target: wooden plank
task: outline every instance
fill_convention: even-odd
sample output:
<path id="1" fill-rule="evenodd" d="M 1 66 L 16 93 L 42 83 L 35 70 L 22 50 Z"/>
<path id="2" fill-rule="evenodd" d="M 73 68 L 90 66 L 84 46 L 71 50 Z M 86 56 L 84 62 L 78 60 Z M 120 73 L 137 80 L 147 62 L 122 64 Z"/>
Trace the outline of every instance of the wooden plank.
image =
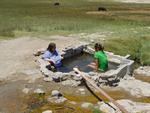
<path id="1" fill-rule="evenodd" d="M 117 107 L 121 110 L 119 111 L 122 111 L 124 113 L 129 113 L 123 106 L 118 103 L 111 97 L 102 89 L 96 85 L 94 81 L 90 79 L 85 75 L 84 74 L 83 72 L 79 71 L 79 69 L 77 68 L 72 69 L 79 74 L 81 76 L 88 82 L 98 91 L 104 96 Z"/>

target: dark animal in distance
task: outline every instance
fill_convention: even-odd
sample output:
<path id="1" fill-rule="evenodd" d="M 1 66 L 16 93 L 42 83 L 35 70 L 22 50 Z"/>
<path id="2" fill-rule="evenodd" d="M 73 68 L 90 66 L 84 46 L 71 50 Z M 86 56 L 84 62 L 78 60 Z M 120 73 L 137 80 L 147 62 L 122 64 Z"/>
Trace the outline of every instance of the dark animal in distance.
<path id="1" fill-rule="evenodd" d="M 59 6 L 60 4 L 61 3 L 57 2 L 53 4 L 56 6 Z"/>
<path id="2" fill-rule="evenodd" d="M 106 11 L 108 10 L 104 7 L 100 7 L 99 6 L 98 11 Z"/>

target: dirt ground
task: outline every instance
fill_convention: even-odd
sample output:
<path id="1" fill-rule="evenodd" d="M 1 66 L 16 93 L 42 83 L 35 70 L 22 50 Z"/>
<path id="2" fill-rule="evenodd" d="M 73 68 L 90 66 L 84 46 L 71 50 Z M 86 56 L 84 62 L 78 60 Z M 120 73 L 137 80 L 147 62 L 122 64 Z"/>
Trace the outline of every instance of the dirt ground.
<path id="1" fill-rule="evenodd" d="M 44 88 L 46 87 L 50 89 L 47 91 L 49 91 L 53 89 L 60 89 L 59 85 L 52 83 L 51 84 L 43 82 L 43 79 L 40 79 L 42 81 L 38 82 L 39 78 L 43 77 L 42 76 L 42 75 L 36 62 L 35 63 L 35 58 L 33 54 L 36 51 L 40 49 L 46 49 L 49 43 L 51 42 L 55 42 L 59 51 L 66 47 L 67 46 L 75 45 L 80 43 L 79 40 L 70 37 L 56 36 L 50 36 L 52 37 L 47 37 L 43 39 L 27 37 L 24 37 L 10 40 L 6 40 L 0 41 L 0 49 L 1 53 L 0 58 L 0 105 L 0 112 L 9 113 L 19 113 L 23 112 L 22 110 L 26 109 L 26 99 L 27 101 L 26 95 L 23 94 L 22 90 L 27 87 L 32 89 L 33 90 L 37 89 L 35 88 L 43 87 L 43 83 L 48 84 Z M 68 88 L 64 88 L 63 87 L 63 91 L 67 89 L 68 92 Z M 75 91 L 71 89 L 70 91 Z"/>
<path id="2" fill-rule="evenodd" d="M 46 49 L 49 43 L 51 42 L 55 42 L 57 45 L 58 51 L 67 46 L 74 45 L 80 43 L 78 40 L 70 37 L 56 36 L 50 36 L 52 37 L 47 37 L 45 40 L 43 39 L 27 37 L 24 37 L 11 40 L 5 40 L 0 42 L 0 53 L 1 51 L 0 60 L 0 81 L 9 80 L 21 80 L 32 79 L 41 77 L 41 75 L 37 67 L 37 64 L 33 61 L 35 60 L 33 55 L 34 51 L 38 50 L 39 49 Z M 33 76 L 30 76 L 31 75 Z"/>

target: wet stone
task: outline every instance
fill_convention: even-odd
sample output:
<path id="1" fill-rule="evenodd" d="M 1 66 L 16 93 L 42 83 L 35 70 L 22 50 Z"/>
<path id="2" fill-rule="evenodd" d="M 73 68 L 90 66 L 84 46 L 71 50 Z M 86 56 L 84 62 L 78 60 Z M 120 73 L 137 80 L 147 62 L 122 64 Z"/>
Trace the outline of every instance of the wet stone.
<path id="1" fill-rule="evenodd" d="M 58 104 L 63 103 L 68 100 L 64 97 L 63 96 L 58 90 L 54 90 L 51 92 L 51 96 L 48 97 L 47 101 L 49 102 Z"/>
<path id="2" fill-rule="evenodd" d="M 59 97 L 63 95 L 57 90 L 53 90 L 51 93 L 51 96 L 55 97 Z"/>
<path id="3" fill-rule="evenodd" d="M 70 104 L 76 105 L 77 103 L 74 101 L 69 101 Z"/>
<path id="4" fill-rule="evenodd" d="M 23 93 L 28 94 L 30 90 L 29 88 L 24 88 L 22 91 Z"/>
<path id="5" fill-rule="evenodd" d="M 52 111 L 50 110 L 46 110 L 46 111 L 41 112 L 43 113 L 52 113 Z"/>
<path id="6" fill-rule="evenodd" d="M 41 89 L 39 88 L 35 90 L 34 89 L 34 93 L 39 94 L 45 94 L 45 92 Z"/>
<path id="7" fill-rule="evenodd" d="M 62 95 L 61 97 L 55 96 L 54 97 L 50 96 L 51 97 L 48 97 L 47 101 L 53 103 L 57 103 L 58 104 L 63 103 L 68 100 L 64 97 Z"/>
<path id="8" fill-rule="evenodd" d="M 134 70 L 134 73 L 135 75 L 148 76 L 150 77 L 150 66 L 146 66 L 142 67 L 142 66 L 138 68 L 139 69 Z"/>
<path id="9" fill-rule="evenodd" d="M 84 108 L 88 109 L 94 106 L 93 104 L 88 102 L 83 102 L 85 103 L 82 103 L 81 107 Z"/>
<path id="10" fill-rule="evenodd" d="M 80 81 L 82 80 L 82 77 L 80 76 L 75 76 L 74 75 L 73 80 Z"/>
<path id="11" fill-rule="evenodd" d="M 43 79 L 45 82 L 49 82 L 53 81 L 52 77 L 46 77 Z"/>
<path id="12" fill-rule="evenodd" d="M 80 85 L 81 83 L 81 81 L 69 80 L 65 80 L 67 81 L 63 81 L 62 84 L 62 85 L 66 86 L 66 85 L 75 87 Z"/>
<path id="13" fill-rule="evenodd" d="M 60 72 L 56 72 L 53 77 L 52 77 L 55 82 L 59 82 L 63 81 L 64 74 Z"/>

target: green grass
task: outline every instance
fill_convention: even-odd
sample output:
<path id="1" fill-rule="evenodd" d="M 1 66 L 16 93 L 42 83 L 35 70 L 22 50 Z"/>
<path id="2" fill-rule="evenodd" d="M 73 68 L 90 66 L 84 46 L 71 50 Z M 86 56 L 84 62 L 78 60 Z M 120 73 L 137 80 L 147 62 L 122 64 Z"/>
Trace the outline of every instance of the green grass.
<path id="1" fill-rule="evenodd" d="M 123 19 L 115 19 L 125 14 L 102 15 L 87 15 L 86 12 L 89 11 L 96 11 L 98 7 L 99 6 L 103 6 L 107 8 L 111 11 L 120 10 L 129 10 L 131 6 L 132 7 L 136 9 L 143 7 L 145 8 L 149 8 L 150 7 L 146 5 L 140 6 L 142 5 L 122 4 L 118 3 L 114 4 L 115 3 L 95 2 L 90 2 L 87 0 L 70 0 L 69 2 L 66 0 L 61 0 L 61 6 L 57 7 L 53 5 L 55 0 L 22 0 L 1 0 L 0 3 L 0 36 L 11 37 L 16 37 L 18 32 L 25 32 L 29 34 L 53 34 L 67 34 L 83 32 L 89 32 L 108 31 L 106 30 L 113 31 L 120 30 L 120 27 L 125 27 L 125 28 L 146 26 L 150 25 L 150 23 L 144 20 L 140 19 L 141 20 L 137 21 L 128 20 L 127 16 L 130 14 L 126 14 Z"/>
<path id="2" fill-rule="evenodd" d="M 141 65 L 149 65 L 150 63 L 150 51 L 149 53 L 150 47 L 150 37 L 132 38 L 134 37 L 130 38 L 126 38 L 122 39 L 123 38 L 118 38 L 110 39 L 105 42 L 105 46 L 106 50 L 111 51 L 117 54 L 124 55 L 124 56 L 128 54 L 130 54 L 132 59 L 137 63 Z"/>
<path id="3" fill-rule="evenodd" d="M 144 38 L 142 37 L 150 37 L 150 33 L 148 27 L 150 27 L 150 14 L 147 12 L 150 12 L 150 4 L 132 4 L 113 2 L 110 0 L 109 1 L 99 0 L 94 1 L 88 0 L 60 0 L 61 5 L 57 7 L 53 5 L 56 0 L 0 0 L 0 39 L 5 39 L 18 37 L 26 35 L 38 37 L 52 35 L 66 35 L 80 33 L 89 33 L 105 32 L 109 33 L 110 32 L 114 32 L 110 35 L 106 35 L 110 42 L 107 45 L 106 49 L 113 51 L 119 54 L 128 54 L 128 49 L 123 49 L 123 53 L 120 48 L 127 48 L 123 43 L 123 42 L 127 43 L 131 38 L 131 41 L 138 40 L 138 42 Z M 149 45 L 149 41 L 143 41 L 141 46 L 140 51 L 139 59 L 141 64 L 149 64 L 149 59 L 150 55 L 148 51 Z M 87 12 L 92 12 L 97 11 L 99 6 L 105 7 L 108 9 L 108 13 L 100 14 L 87 14 Z M 132 48 L 129 52 L 133 58 L 137 55 L 135 51 L 140 47 Z M 141 14 L 141 10 L 146 12 Z M 117 42 L 115 42 L 116 40 L 121 40 Z M 113 43 L 118 44 L 117 46 Z M 122 42 L 122 45 L 119 43 Z M 130 44 L 127 45 L 130 46 Z"/>

